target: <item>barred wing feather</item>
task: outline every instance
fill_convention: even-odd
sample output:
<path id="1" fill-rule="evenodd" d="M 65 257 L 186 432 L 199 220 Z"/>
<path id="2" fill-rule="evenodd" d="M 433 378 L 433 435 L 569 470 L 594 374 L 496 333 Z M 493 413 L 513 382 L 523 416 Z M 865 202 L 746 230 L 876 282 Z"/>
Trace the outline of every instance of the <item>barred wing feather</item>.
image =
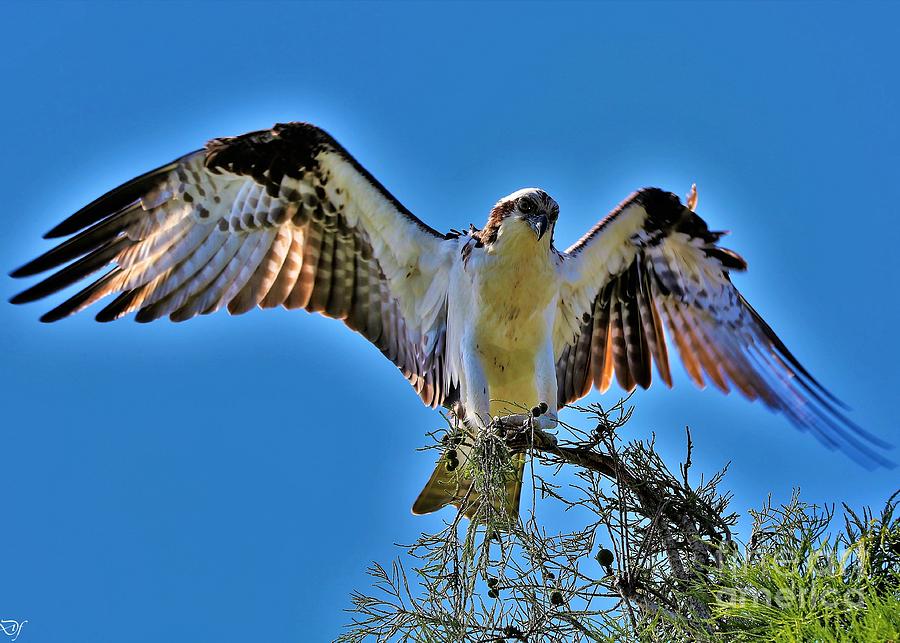
<path id="1" fill-rule="evenodd" d="M 232 138 L 215 139 L 199 150 L 136 178 L 101 197 L 49 231 L 47 238 L 70 238 L 12 273 L 18 278 L 56 269 L 51 275 L 12 299 L 17 304 L 49 296 L 106 268 L 107 272 L 42 317 L 47 323 L 67 317 L 111 295 L 117 295 L 96 316 L 98 321 L 112 321 L 133 312 L 142 323 L 166 316 L 177 322 L 226 308 L 234 315 L 259 307 L 301 308 L 336 318 L 371 341 L 402 370 L 427 405 L 446 403 L 453 393 L 445 365 L 447 272 L 452 262 L 451 242 L 416 218 L 391 195 L 327 133 L 306 123 L 292 123 Z"/>
<path id="2" fill-rule="evenodd" d="M 665 385 L 672 386 L 668 352 L 669 342 L 676 347 L 690 379 L 701 388 L 710 383 L 726 393 L 733 389 L 783 414 L 798 428 L 810 431 L 827 447 L 841 450 L 867 465 L 893 466 L 879 451 L 889 446 L 854 423 L 841 412 L 842 404 L 816 381 L 732 284 L 729 272 L 747 269 L 742 257 L 717 245 L 724 233 L 710 231 L 705 222 L 674 195 L 650 187 L 633 194 L 559 258 L 563 280 L 558 321 L 554 330 L 559 404 L 568 404 L 586 395 L 594 387 L 605 392 L 614 378 L 625 391 L 650 387 L 652 362 Z"/>

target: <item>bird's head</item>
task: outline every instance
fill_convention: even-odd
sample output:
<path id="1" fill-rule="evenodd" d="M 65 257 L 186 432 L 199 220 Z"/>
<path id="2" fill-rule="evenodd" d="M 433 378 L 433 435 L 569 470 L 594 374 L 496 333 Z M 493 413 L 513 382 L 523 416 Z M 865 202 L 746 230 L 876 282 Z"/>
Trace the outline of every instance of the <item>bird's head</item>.
<path id="1" fill-rule="evenodd" d="M 494 241 L 499 236 L 509 233 L 516 235 L 527 230 L 537 242 L 545 238 L 552 242 L 552 234 L 559 212 L 559 206 L 546 192 L 537 188 L 524 188 L 500 199 L 491 210 L 484 232 L 489 241 Z"/>

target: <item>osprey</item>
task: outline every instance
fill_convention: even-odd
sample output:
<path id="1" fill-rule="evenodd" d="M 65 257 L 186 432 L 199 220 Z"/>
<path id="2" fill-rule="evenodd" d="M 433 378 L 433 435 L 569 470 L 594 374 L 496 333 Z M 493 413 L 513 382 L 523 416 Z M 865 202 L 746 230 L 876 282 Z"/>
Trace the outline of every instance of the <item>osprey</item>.
<path id="1" fill-rule="evenodd" d="M 651 385 L 651 362 L 665 385 L 672 387 L 667 345 L 676 346 L 690 378 L 701 388 L 708 382 L 727 393 L 732 387 L 751 400 L 759 400 L 826 444 L 868 464 L 891 465 L 877 450 L 888 446 L 844 417 L 837 401 L 809 374 L 733 285 L 728 273 L 746 269 L 743 258 L 717 244 L 724 233 L 711 231 L 694 210 L 695 193 L 685 206 L 676 195 L 652 187 L 636 191 L 564 253 L 553 247 L 553 234 L 560 207 L 544 190 L 527 187 L 494 204 L 484 228 L 440 234 L 411 213 L 326 132 L 308 123 L 290 123 L 236 137 L 213 139 L 203 148 L 125 183 L 80 210 L 45 234 L 46 238 L 71 237 L 11 274 L 23 278 L 68 264 L 10 300 L 18 304 L 49 296 L 107 267 L 102 276 L 40 318 L 47 323 L 63 319 L 110 295 L 118 295 L 95 316 L 99 322 L 113 321 L 133 312 L 140 323 L 165 317 L 177 322 L 224 308 L 236 315 L 258 307 L 301 308 L 337 319 L 369 340 L 398 367 L 427 406 L 447 406 L 475 433 L 497 416 L 525 417 L 531 407 L 540 406 L 536 424 L 545 429 L 555 426 L 559 409 L 597 389 L 607 391 L 614 378 L 625 391 Z M 470 484 L 440 462 L 412 510 L 424 514 L 461 501 Z M 518 475 L 508 486 L 510 508 L 518 508 L 524 458 L 516 459 Z"/>

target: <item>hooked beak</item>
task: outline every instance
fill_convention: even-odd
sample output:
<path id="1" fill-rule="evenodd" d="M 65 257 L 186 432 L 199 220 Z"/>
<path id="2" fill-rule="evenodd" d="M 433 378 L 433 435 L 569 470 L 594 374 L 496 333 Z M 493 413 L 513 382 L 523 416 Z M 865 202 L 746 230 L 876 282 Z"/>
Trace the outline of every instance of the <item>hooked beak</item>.
<path id="1" fill-rule="evenodd" d="M 527 221 L 529 225 L 533 230 L 537 236 L 538 240 L 542 238 L 550 226 L 549 219 L 546 214 L 541 213 L 528 218 Z"/>

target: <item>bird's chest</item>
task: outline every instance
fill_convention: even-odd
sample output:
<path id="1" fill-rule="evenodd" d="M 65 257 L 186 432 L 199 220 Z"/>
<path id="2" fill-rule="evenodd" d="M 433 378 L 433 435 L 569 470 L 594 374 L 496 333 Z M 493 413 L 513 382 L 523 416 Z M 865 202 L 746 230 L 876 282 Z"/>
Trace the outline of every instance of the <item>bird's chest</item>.
<path id="1" fill-rule="evenodd" d="M 510 243 L 499 252 L 484 252 L 466 267 L 470 286 L 471 321 L 465 350 L 472 350 L 478 355 L 493 398 L 501 397 L 512 401 L 533 403 L 537 402 L 536 375 L 542 354 L 550 349 L 552 338 L 552 314 L 557 302 L 556 274 L 547 249 L 536 248 L 533 242 L 522 248 Z"/>

